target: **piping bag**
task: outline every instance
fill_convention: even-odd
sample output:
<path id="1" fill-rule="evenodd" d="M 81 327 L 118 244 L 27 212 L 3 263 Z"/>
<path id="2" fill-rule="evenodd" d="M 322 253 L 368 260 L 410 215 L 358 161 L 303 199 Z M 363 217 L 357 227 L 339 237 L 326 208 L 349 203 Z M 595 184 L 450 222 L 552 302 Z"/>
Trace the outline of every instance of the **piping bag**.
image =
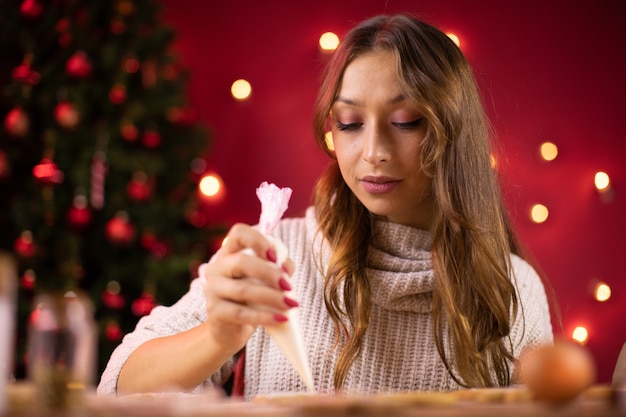
<path id="1" fill-rule="evenodd" d="M 300 325 L 298 308 L 291 308 L 287 313 L 288 321 L 275 325 L 265 326 L 266 330 L 283 353 L 291 363 L 305 384 L 309 391 L 315 391 L 312 374 L 308 361 L 304 345 L 304 341 Z M 267 182 L 262 182 L 255 192 L 261 203 L 261 213 L 259 223 L 259 230 L 274 244 L 276 251 L 276 264 L 282 265 L 288 256 L 288 251 L 282 241 L 272 236 L 272 232 L 276 225 L 282 217 L 286 210 L 293 190 L 287 187 L 281 188 Z M 292 291 L 286 291 L 285 295 L 291 298 L 299 299 L 292 296 Z"/>

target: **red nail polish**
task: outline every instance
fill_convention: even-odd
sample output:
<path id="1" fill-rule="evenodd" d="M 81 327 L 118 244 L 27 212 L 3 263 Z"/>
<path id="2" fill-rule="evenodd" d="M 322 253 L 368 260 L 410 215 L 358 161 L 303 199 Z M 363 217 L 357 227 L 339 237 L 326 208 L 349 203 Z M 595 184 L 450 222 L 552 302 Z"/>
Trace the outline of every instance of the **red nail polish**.
<path id="1" fill-rule="evenodd" d="M 284 297 L 284 302 L 287 306 L 291 308 L 300 306 L 299 305 L 299 303 L 295 300 L 292 299 L 288 297 Z"/>
<path id="2" fill-rule="evenodd" d="M 284 315 L 276 313 L 275 315 L 274 313 L 274 319 L 276 322 L 280 322 L 282 323 L 288 321 L 288 318 Z"/>
<path id="3" fill-rule="evenodd" d="M 285 291 L 289 291 L 292 289 L 288 281 L 284 278 L 280 278 L 278 282 L 280 288 Z"/>
<path id="4" fill-rule="evenodd" d="M 275 263 L 277 259 L 276 256 L 276 254 L 274 250 L 270 248 L 266 252 L 266 257 L 270 262 L 274 262 Z"/>

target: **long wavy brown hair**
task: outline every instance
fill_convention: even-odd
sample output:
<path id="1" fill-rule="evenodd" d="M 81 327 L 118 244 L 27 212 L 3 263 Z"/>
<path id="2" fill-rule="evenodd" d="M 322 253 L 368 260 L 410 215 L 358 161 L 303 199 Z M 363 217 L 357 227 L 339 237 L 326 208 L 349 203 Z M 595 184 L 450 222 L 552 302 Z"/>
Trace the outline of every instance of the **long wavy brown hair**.
<path id="1" fill-rule="evenodd" d="M 512 344 L 508 336 L 519 307 L 511 271 L 510 254 L 518 251 L 501 195 L 497 176 L 492 166 L 490 132 L 473 72 L 459 48 L 441 31 L 408 15 L 376 16 L 365 21 L 349 32 L 330 60 L 324 72 L 315 108 L 314 129 L 317 143 L 334 159 L 333 151 L 325 144 L 325 134 L 329 127 L 329 113 L 339 91 L 345 68 L 357 57 L 375 50 L 391 51 L 395 56 L 395 66 L 407 98 L 415 102 L 427 121 L 427 131 L 422 145 L 420 166 L 432 180 L 432 194 L 436 200 L 437 213 L 433 226 L 432 256 L 435 279 L 432 316 L 437 349 L 452 378 L 464 387 L 506 386 L 511 383 Z M 372 216 L 350 190 L 342 178 L 335 160 L 318 181 L 314 197 L 320 231 L 331 245 L 332 253 L 325 275 L 325 303 L 336 329 L 339 358 L 335 366 L 334 383 L 336 389 L 341 389 L 351 365 L 360 353 L 370 317 L 371 292 L 366 273 L 368 249 L 372 231 Z"/>

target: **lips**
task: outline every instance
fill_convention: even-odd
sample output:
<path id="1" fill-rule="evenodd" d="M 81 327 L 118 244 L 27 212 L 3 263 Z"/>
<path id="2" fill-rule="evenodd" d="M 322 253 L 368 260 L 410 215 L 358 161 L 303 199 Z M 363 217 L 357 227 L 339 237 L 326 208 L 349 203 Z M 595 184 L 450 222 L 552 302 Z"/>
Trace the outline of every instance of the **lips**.
<path id="1" fill-rule="evenodd" d="M 397 179 L 391 177 L 375 176 L 366 176 L 360 179 L 360 183 L 367 192 L 374 194 L 382 194 L 390 192 L 398 186 L 401 181 Z"/>

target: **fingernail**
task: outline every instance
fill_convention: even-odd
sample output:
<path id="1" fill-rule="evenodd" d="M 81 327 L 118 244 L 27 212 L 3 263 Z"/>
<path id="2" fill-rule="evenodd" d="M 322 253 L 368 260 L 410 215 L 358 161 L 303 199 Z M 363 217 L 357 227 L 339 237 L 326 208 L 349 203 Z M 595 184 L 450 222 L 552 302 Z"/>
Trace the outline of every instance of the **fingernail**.
<path id="1" fill-rule="evenodd" d="M 276 252 L 272 249 L 271 248 L 266 251 L 266 258 L 270 261 L 275 263 L 277 259 L 276 256 Z"/>
<path id="2" fill-rule="evenodd" d="M 284 322 L 288 321 L 288 318 L 284 315 L 276 313 L 275 315 L 274 313 L 274 320 L 277 322 Z"/>
<path id="3" fill-rule="evenodd" d="M 299 305 L 299 303 L 295 300 L 292 299 L 288 297 L 284 297 L 284 302 L 287 306 L 291 308 L 300 306 Z"/>
<path id="4" fill-rule="evenodd" d="M 278 282 L 280 288 L 285 291 L 289 291 L 292 289 L 288 281 L 284 278 L 280 278 Z"/>

